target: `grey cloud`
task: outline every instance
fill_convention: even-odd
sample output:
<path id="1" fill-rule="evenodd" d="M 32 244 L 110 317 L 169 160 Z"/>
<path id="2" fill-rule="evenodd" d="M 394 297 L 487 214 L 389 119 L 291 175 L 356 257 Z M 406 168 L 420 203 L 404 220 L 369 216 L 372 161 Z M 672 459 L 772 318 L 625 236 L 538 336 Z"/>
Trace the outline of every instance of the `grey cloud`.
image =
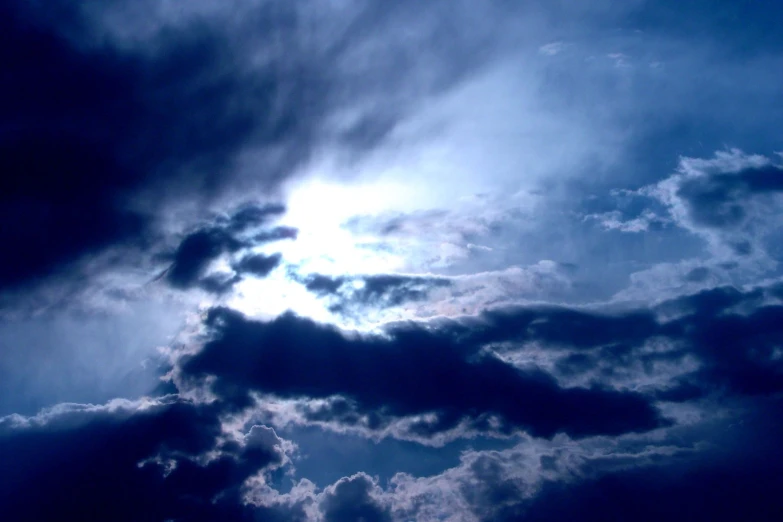
<path id="1" fill-rule="evenodd" d="M 51 17 L 33 4 L 11 1 L 3 9 L 4 32 L 10 39 L 4 50 L 11 73 L 2 95 L 8 114 L 3 142 L 2 242 L 17 245 L 12 256 L 6 256 L 0 276 L 4 287 L 23 285 L 53 273 L 66 273 L 73 263 L 117 245 L 146 249 L 153 240 L 160 208 L 182 200 L 218 197 L 236 178 L 232 175 L 237 155 L 247 146 L 267 147 L 291 140 L 301 157 L 308 123 L 296 118 L 301 93 L 288 92 L 282 111 L 288 124 L 268 117 L 288 81 L 273 71 L 247 68 L 245 53 L 234 48 L 220 28 L 205 22 L 160 30 L 141 48 L 128 48 L 94 33 L 96 20 L 79 6 L 57 3 L 58 17 Z M 271 169 L 257 180 L 272 183 L 281 176 Z M 57 85 L 56 96 L 48 92 L 51 85 Z"/>
<path id="2" fill-rule="evenodd" d="M 497 418 L 501 432 L 524 430 L 546 438 L 562 431 L 576 436 L 649 430 L 666 423 L 645 396 L 631 392 L 620 392 L 596 383 L 588 387 L 561 388 L 550 374 L 536 368 L 519 368 L 482 349 L 491 340 L 508 340 L 525 333 L 520 328 L 523 319 L 512 316 L 490 328 L 448 322 L 435 329 L 410 323 L 391 327 L 384 336 L 350 337 L 333 328 L 288 314 L 269 322 L 252 321 L 228 309 L 212 309 L 205 320 L 211 337 L 198 353 L 183 356 L 176 364 L 177 385 L 187 388 L 211 381 L 210 391 L 240 409 L 252 405 L 251 391 L 289 399 L 324 399 L 341 395 L 354 401 L 363 415 L 373 411 L 398 418 L 428 416 L 410 426 L 419 435 L 432 436 L 455 427 L 463 420 L 490 425 L 489 417 Z M 584 317 L 588 324 L 570 334 L 564 327 L 543 330 L 540 337 L 563 335 L 563 340 L 586 344 L 601 342 L 586 336 L 644 335 L 632 321 Z M 577 323 L 583 318 L 577 314 L 563 322 Z M 616 326 L 612 329 L 598 326 L 603 322 Z M 537 317 L 535 312 L 529 313 L 529 323 Z"/>
<path id="3" fill-rule="evenodd" d="M 412 106 L 425 97 L 444 90 L 484 63 L 479 47 L 493 48 L 491 31 L 443 31 L 451 18 L 468 16 L 460 10 L 450 11 L 447 19 L 430 9 L 421 17 L 407 4 L 392 8 L 372 2 L 353 19 L 337 8 L 302 9 L 293 3 L 223 4 L 204 2 L 178 16 L 154 6 L 145 13 L 122 2 L 72 4 L 58 2 L 48 10 L 14 0 L 3 7 L 3 31 L 10 39 L 4 53 L 11 75 L 3 88 L 8 132 L 0 145 L 4 153 L 1 243 L 17 245 L 0 266 L 0 283 L 6 289 L 23 287 L 55 274 L 64 279 L 88 259 L 116 249 L 154 251 L 169 207 L 183 205 L 202 210 L 251 191 L 274 194 L 280 182 L 296 174 L 313 152 L 329 145 L 358 156 L 379 143 Z M 260 234 L 258 242 L 295 237 L 294 230 L 282 228 Z M 184 284 L 198 267 L 184 267 L 177 281 Z M 337 129 L 334 122 L 347 116 L 355 122 Z M 112 269 L 135 258 L 123 253 Z M 50 96 L 48 85 L 57 85 L 57 96 Z M 374 129 L 372 139 L 364 139 L 368 128 Z M 266 217 L 280 212 L 269 206 Z M 238 220 L 228 227 L 245 227 Z"/>
<path id="4" fill-rule="evenodd" d="M 400 307 L 418 318 L 423 318 L 444 315 L 448 316 L 478 313 L 488 307 L 492 307 L 559 298 L 570 295 L 574 289 L 573 276 L 577 268 L 569 264 L 543 260 L 531 266 L 515 266 L 502 270 L 459 275 L 409 274 L 388 274 L 327 276 L 320 274 L 311 274 L 306 276 L 292 275 L 294 279 L 304 283 L 306 288 L 317 296 L 325 298 L 329 304 L 330 310 L 346 317 L 362 317 L 371 322 L 368 314 L 379 311 L 389 310 L 388 317 L 394 318 Z"/>
<path id="5" fill-rule="evenodd" d="M 672 250 L 685 246 L 684 239 L 697 246 L 695 251 L 655 262 L 638 261 L 646 268 L 630 272 L 630 285 L 614 295 L 616 300 L 664 299 L 722 285 L 747 285 L 766 277 L 776 277 L 780 255 L 777 245 L 781 231 L 779 210 L 783 201 L 783 168 L 770 157 L 747 154 L 735 148 L 716 152 L 711 158 L 681 158 L 675 171 L 660 181 L 635 190 L 616 190 L 611 193 L 617 210 L 587 215 L 586 219 L 596 219 L 607 229 L 641 233 L 646 244 L 671 244 Z M 655 229 L 653 223 L 667 223 L 667 230 Z M 684 233 L 688 236 L 677 240 L 676 232 Z"/>
<path id="6" fill-rule="evenodd" d="M 186 236 L 182 241 L 174 254 L 174 262 L 166 273 L 166 279 L 173 287 L 184 289 L 194 285 L 204 273 L 208 265 L 226 251 L 232 252 L 237 250 L 241 247 L 241 243 L 220 229 L 202 229 Z"/>
<path id="7" fill-rule="evenodd" d="M 659 217 L 652 210 L 646 210 L 639 217 L 623 221 L 621 211 L 613 211 L 601 214 L 594 214 L 585 216 L 585 219 L 596 219 L 606 230 L 617 230 L 622 232 L 637 233 L 646 232 L 649 230 L 661 228 L 670 222 L 668 219 Z"/>
<path id="8" fill-rule="evenodd" d="M 783 391 L 783 368 L 776 354 L 783 339 L 776 324 L 783 319 L 783 309 L 774 297 L 775 284 L 742 291 L 729 287 L 720 287 L 662 302 L 657 309 L 662 315 L 676 317 L 665 321 L 651 336 L 649 340 L 662 339 L 670 343 L 669 347 L 661 350 L 649 350 L 637 342 L 611 344 L 586 357 L 571 357 L 561 361 L 563 367 L 576 372 L 592 369 L 602 360 L 606 364 L 604 377 L 608 378 L 619 370 L 630 365 L 641 364 L 644 372 L 649 373 L 656 364 L 675 364 L 669 371 L 671 380 L 666 393 L 674 393 L 679 389 L 687 392 L 683 400 L 710 393 L 727 393 L 740 396 L 769 396 Z M 638 374 L 630 381 L 643 382 L 643 377 Z M 696 359 L 695 364 L 686 364 L 688 357 Z"/>
<path id="9" fill-rule="evenodd" d="M 247 273 L 257 277 L 265 277 L 281 263 L 283 257 L 279 254 L 266 255 L 260 254 L 246 256 L 239 260 L 234 266 L 235 270 L 241 274 Z"/>
<path id="10" fill-rule="evenodd" d="M 385 436 L 436 443 L 477 433 L 505 436 L 522 430 L 546 438 L 562 432 L 574 437 L 650 430 L 671 423 L 653 408 L 655 401 L 685 402 L 726 393 L 734 397 L 766 397 L 783 391 L 783 369 L 777 355 L 782 340 L 776 324 L 783 320 L 783 312 L 775 294 L 778 284 L 744 291 L 726 286 L 663 302 L 657 306 L 616 311 L 560 306 L 521 306 L 495 309 L 473 317 L 387 325 L 383 336 L 350 334 L 288 314 L 268 322 L 253 321 L 227 309 L 213 309 L 204 320 L 210 335 L 201 350 L 175 361 L 175 382 L 184 389 L 205 384 L 218 396 L 242 409 L 254 404 L 250 391 L 294 404 L 289 416 L 277 418 L 284 425 L 289 422 L 320 425 L 332 429 L 347 428 L 372 437 Z M 536 404 L 525 399 L 538 396 Z"/>
<path id="11" fill-rule="evenodd" d="M 359 520 L 367 522 L 391 522 L 392 518 L 388 506 L 383 506 L 377 499 L 373 498 L 372 491 L 378 487 L 370 476 L 362 473 L 338 481 L 326 491 L 320 503 L 325 522 L 341 522 L 351 520 Z"/>
<path id="12" fill-rule="evenodd" d="M 277 2 L 196 0 L 182 5 L 147 0 L 41 4 L 12 0 L 0 7 L 0 27 L 7 41 L 0 53 L 9 77 L 0 87 L 0 242 L 9 253 L 0 262 L 0 309 L 49 277 L 86 289 L 47 300 L 58 308 L 104 284 L 100 275 L 133 269 L 141 280 L 169 265 L 160 279 L 177 289 L 202 289 L 218 299 L 244 277 L 266 277 L 284 262 L 268 242 L 296 239 L 298 230 L 278 224 L 283 205 L 252 205 L 215 217 L 213 209 L 259 194 L 274 200 L 280 185 L 325 157 L 337 173 L 384 169 L 410 134 L 399 125 L 412 110 L 441 105 L 434 99 L 494 61 L 504 44 L 515 50 L 509 58 L 518 85 L 501 73 L 467 94 L 459 92 L 422 124 L 448 127 L 434 139 L 444 157 L 421 156 L 438 195 L 469 184 L 477 171 L 498 191 L 516 187 L 523 176 L 549 171 L 536 196 L 496 206 L 490 196 L 476 208 L 360 218 L 347 227 L 373 234 L 417 271 L 441 269 L 445 274 L 296 275 L 304 286 L 334 310 L 369 318 L 378 309 L 433 321 L 384 324 L 372 333 L 348 332 L 289 314 L 261 322 L 223 308 L 208 309 L 169 344 L 172 396 L 94 405 L 61 405 L 37 416 L 0 418 L 0 512 L 12 520 L 195 520 L 606 520 L 783 519 L 780 507 L 783 284 L 759 282 L 780 268 L 781 168 L 770 159 L 731 151 L 699 161 L 722 140 L 763 151 L 778 147 L 780 35 L 774 24 L 779 8 L 710 3 L 574 1 L 494 2 Z M 518 447 L 500 451 L 466 451 L 458 467 L 425 477 L 397 476 L 388 485 L 356 469 L 322 491 L 303 479 L 285 494 L 274 489 L 291 478 L 290 443 L 277 434 L 288 422 L 388 441 L 417 447 L 482 437 Z M 26 395 L 8 362 L 22 352 L 41 388 L 83 378 L 82 360 L 97 359 L 94 344 L 45 322 L 28 323 L 64 353 L 44 358 L 20 335 L 0 361 L 10 395 Z M 540 305 L 531 301 L 572 299 L 584 271 L 632 286 L 606 306 Z M 571 191 L 608 193 L 621 182 L 632 204 L 571 210 Z M 132 282 L 109 282 L 118 303 L 132 299 Z M 487 100 L 494 110 L 468 110 L 464 129 L 451 116 Z M 184 301 L 204 296 L 144 287 Z M 675 172 L 660 166 L 685 153 Z M 569 41 L 568 52 L 543 43 Z M 100 336 L 114 353 L 116 337 Z M 510 127 L 480 124 L 483 116 Z M 427 133 L 412 122 L 414 140 Z M 162 344 L 165 331 L 148 342 Z"/>
<path id="13" fill-rule="evenodd" d="M 204 291 L 211 294 L 218 295 L 224 294 L 230 291 L 237 282 L 241 281 L 241 277 L 237 274 L 232 275 L 227 273 L 215 273 L 200 278 L 186 288 L 199 288 Z"/>
<path id="14" fill-rule="evenodd" d="M 174 261 L 157 279 L 164 277 L 171 286 L 181 290 L 197 287 L 214 294 L 220 294 L 228 291 L 247 274 L 257 277 L 265 277 L 282 262 L 281 254 L 266 255 L 248 252 L 254 247 L 279 240 L 296 238 L 296 229 L 289 227 L 276 227 L 263 230 L 263 225 L 274 216 L 284 213 L 285 207 L 281 205 L 245 205 L 228 217 L 220 215 L 212 224 L 204 226 L 184 236 L 173 253 L 162 257 L 169 257 Z M 231 264 L 234 274 L 224 273 L 207 273 L 211 264 L 223 256 L 242 253 L 240 258 Z"/>
<path id="15" fill-rule="evenodd" d="M 594 471 L 581 480 L 545 483 L 535 498 L 525 506 L 525 515 L 533 520 L 552 521 L 573 518 L 594 521 L 621 518 L 646 521 L 661 520 L 729 520 L 746 517 L 756 520 L 775 520 L 782 512 L 775 492 L 783 485 L 780 478 L 781 461 L 772 441 L 782 433 L 779 421 L 762 418 L 780 405 L 778 401 L 758 407 L 751 407 L 749 412 L 739 415 L 742 423 L 723 427 L 721 435 L 707 438 L 714 440 L 718 447 L 694 453 L 683 459 L 653 459 L 649 463 L 618 470 Z M 516 520 L 513 516 L 500 520 Z"/>
<path id="16" fill-rule="evenodd" d="M 330 306 L 330 310 L 342 313 L 360 313 L 367 307 L 378 307 L 383 308 L 400 306 L 410 302 L 422 301 L 428 297 L 432 290 L 452 286 L 452 281 L 443 277 L 388 274 L 353 276 L 342 276 L 332 277 L 319 274 L 315 274 L 302 278 L 306 288 L 317 295 L 322 296 L 332 296 L 334 302 Z"/>
<path id="17" fill-rule="evenodd" d="M 102 406 L 69 404 L 59 406 L 33 417 L 12 416 L 0 418 L 0 452 L 7 467 L 0 476 L 0 510 L 13 520 L 29 521 L 62 518 L 86 520 L 162 520 L 181 519 L 205 521 L 251 519 L 255 515 L 263 517 L 265 511 L 246 505 L 241 498 L 245 481 L 256 473 L 268 473 L 288 462 L 286 445 L 270 428 L 254 427 L 242 439 L 233 439 L 222 434 L 219 409 L 212 405 L 197 404 L 172 396 L 145 401 L 114 401 Z"/>
<path id="18" fill-rule="evenodd" d="M 744 410 L 733 411 L 729 420 L 707 421 L 700 425 L 671 429 L 654 437 L 640 436 L 588 441 L 578 444 L 565 440 L 543 445 L 535 441 L 526 441 L 508 450 L 484 452 L 465 452 L 460 465 L 435 476 L 418 478 L 400 474 L 392 480 L 393 487 L 385 492 L 396 519 L 439 520 L 450 516 L 457 520 L 586 520 L 595 521 L 631 518 L 635 520 L 730 520 L 747 513 L 757 520 L 774 520 L 781 513 L 775 492 L 780 486 L 781 459 L 773 447 L 782 430 L 778 418 L 763 418 L 780 405 L 778 400 Z"/>
<path id="19" fill-rule="evenodd" d="M 710 270 L 706 267 L 703 266 L 694 268 L 687 272 L 685 276 L 686 281 L 693 282 L 702 282 L 706 280 L 710 275 Z"/>
<path id="20" fill-rule="evenodd" d="M 239 208 L 228 220 L 227 230 L 233 233 L 239 233 L 244 231 L 249 228 L 253 228 L 262 225 L 275 218 L 284 214 L 286 210 L 285 206 L 281 204 L 271 204 L 262 206 L 254 205 L 246 205 Z"/>
<path id="21" fill-rule="evenodd" d="M 783 169 L 767 157 L 746 154 L 735 149 L 727 151 L 720 151 L 711 159 L 683 158 L 674 174 L 655 184 L 639 189 L 637 195 L 653 198 L 665 206 L 668 215 L 658 219 L 671 219 L 675 224 L 703 237 L 714 249 L 723 246 L 730 249 L 722 255 L 742 257 L 757 253 L 757 249 L 763 250 L 764 235 L 774 230 L 780 196 L 783 191 Z M 657 218 L 647 210 L 640 219 L 652 219 Z M 629 227 L 631 222 L 618 223 L 618 226 Z"/>
<path id="22" fill-rule="evenodd" d="M 298 232 L 297 228 L 281 226 L 282 227 L 276 227 L 268 231 L 259 232 L 259 233 L 255 235 L 253 239 L 255 243 L 259 244 L 278 240 L 289 239 L 295 240 L 297 238 Z"/>

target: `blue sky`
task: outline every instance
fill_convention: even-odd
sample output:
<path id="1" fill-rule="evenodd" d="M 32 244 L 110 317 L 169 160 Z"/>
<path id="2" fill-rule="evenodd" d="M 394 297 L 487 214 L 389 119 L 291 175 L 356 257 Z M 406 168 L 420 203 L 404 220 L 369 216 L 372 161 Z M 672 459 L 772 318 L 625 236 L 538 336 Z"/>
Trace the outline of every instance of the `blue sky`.
<path id="1" fill-rule="evenodd" d="M 0 518 L 11 520 L 298 520 L 317 521 L 780 520 L 783 455 L 778 447 L 783 379 L 783 75 L 783 6 L 778 2 L 635 1 L 331 2 L 254 0 L 29 2 L 10 0 L 0 8 L 3 74 L 0 95 L 0 456 Z"/>

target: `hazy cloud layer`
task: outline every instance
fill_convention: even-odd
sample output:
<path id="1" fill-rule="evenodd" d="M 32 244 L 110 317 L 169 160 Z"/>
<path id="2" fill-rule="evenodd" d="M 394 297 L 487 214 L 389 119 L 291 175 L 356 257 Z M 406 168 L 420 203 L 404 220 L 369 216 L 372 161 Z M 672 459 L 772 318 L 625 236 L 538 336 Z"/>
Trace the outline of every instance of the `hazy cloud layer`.
<path id="1" fill-rule="evenodd" d="M 8 1 L 0 5 L 0 246 L 0 520 L 296 521 L 311 522 L 637 520 L 782 521 L 783 277 L 783 174 L 782 3 L 698 1 L 381 1 L 241 0 Z"/>

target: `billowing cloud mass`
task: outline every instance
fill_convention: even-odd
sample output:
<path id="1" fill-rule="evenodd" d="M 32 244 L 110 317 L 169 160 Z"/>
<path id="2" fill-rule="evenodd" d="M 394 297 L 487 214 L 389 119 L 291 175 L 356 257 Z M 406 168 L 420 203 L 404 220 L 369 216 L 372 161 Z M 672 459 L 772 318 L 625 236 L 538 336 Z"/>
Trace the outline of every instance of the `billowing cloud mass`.
<path id="1" fill-rule="evenodd" d="M 783 6 L 773 2 L 445 1 L 197 0 L 5 1 L 0 6 L 0 428 L 0 521 L 250 522 L 727 521 L 783 521 L 783 173 L 783 33 L 779 29 Z"/>
<path id="2" fill-rule="evenodd" d="M 501 431 L 521 428 L 538 436 L 550 437 L 559 432 L 579 436 L 651 429 L 663 423 L 654 408 L 640 395 L 629 392 L 623 393 L 599 387 L 562 389 L 553 377 L 539 370 L 518 368 L 489 353 L 482 353 L 482 345 L 459 325 L 443 325 L 435 330 L 412 326 L 398 326 L 387 332 L 388 339 L 372 337 L 349 339 L 336 330 L 286 314 L 269 323 L 252 323 L 223 308 L 208 312 L 205 325 L 214 330 L 215 338 L 196 354 L 185 359 L 181 367 L 182 380 L 214 376 L 211 389 L 221 400 L 239 405 L 249 404 L 251 392 L 271 393 L 284 398 L 327 398 L 340 395 L 354 402 L 360 416 L 368 415 L 370 424 L 384 423 L 384 417 L 393 417 L 432 414 L 413 423 L 409 429 L 422 434 L 435 434 L 453 427 L 464 419 L 480 425 L 496 424 Z M 503 334 L 491 327 L 485 335 L 503 340 Z"/>
<path id="3" fill-rule="evenodd" d="M 241 438 L 222 434 L 217 408 L 193 404 L 171 396 L 145 402 L 115 401 L 104 406 L 62 405 L 31 418 L 9 416 L 2 420 L 3 461 L 14 469 L 13 474 L 3 477 L 3 509 L 17 520 L 55 519 L 65 513 L 76 518 L 125 520 L 182 518 L 190 520 L 242 519 L 248 516 L 240 500 L 242 483 L 251 476 L 273 470 L 285 464 L 290 446 L 276 436 L 271 428 L 255 426 Z M 42 494 L 47 502 L 39 501 Z"/>
<path id="4" fill-rule="evenodd" d="M 182 238 L 175 251 L 169 256 L 172 260 L 171 265 L 158 278 L 164 277 L 171 286 L 181 290 L 197 287 L 212 293 L 220 294 L 230 290 L 234 283 L 239 281 L 243 273 L 264 277 L 280 264 L 280 254 L 266 255 L 251 252 L 253 247 L 284 239 L 295 239 L 297 231 L 290 227 L 276 227 L 266 230 L 257 231 L 270 217 L 285 212 L 285 207 L 278 205 L 269 205 L 264 207 L 246 206 L 240 209 L 228 219 L 216 220 L 215 224 L 198 229 Z M 223 256 L 232 254 L 239 255 L 239 259 L 232 264 L 233 274 L 216 272 L 208 273 L 210 266 Z"/>
<path id="5" fill-rule="evenodd" d="M 3 82 L 4 128 L 2 146 L 3 243 L 11 253 L 3 258 L 2 285 L 22 284 L 62 268 L 66 264 L 115 244 L 141 242 L 154 224 L 156 209 L 178 196 L 203 197 L 225 187 L 225 174 L 238 152 L 252 141 L 267 143 L 283 139 L 287 132 L 299 132 L 291 122 L 265 122 L 263 114 L 275 104 L 282 84 L 262 71 L 246 70 L 230 43 L 207 24 L 155 36 L 145 49 L 132 49 L 103 40 L 92 27 L 93 22 L 79 6 L 58 2 L 56 18 L 43 15 L 25 2 L 5 2 L 1 19 L 7 40 L 2 48 L 7 80 Z"/>

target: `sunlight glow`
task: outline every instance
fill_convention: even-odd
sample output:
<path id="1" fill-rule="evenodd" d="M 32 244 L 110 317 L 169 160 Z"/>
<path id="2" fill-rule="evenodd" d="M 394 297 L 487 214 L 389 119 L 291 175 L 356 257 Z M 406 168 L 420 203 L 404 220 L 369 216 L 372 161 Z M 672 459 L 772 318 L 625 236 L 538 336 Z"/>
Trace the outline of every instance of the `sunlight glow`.
<path id="1" fill-rule="evenodd" d="M 286 224 L 299 228 L 299 236 L 296 241 L 286 244 L 282 251 L 284 258 L 290 263 L 299 266 L 300 271 L 328 274 L 365 274 L 382 273 L 400 269 L 405 261 L 403 257 L 379 248 L 382 240 L 376 236 L 355 234 L 344 226 L 349 219 L 359 216 L 375 216 L 394 207 L 406 198 L 408 191 L 403 185 L 381 182 L 358 184 L 342 184 L 320 180 L 312 180 L 297 186 L 293 189 L 288 200 L 288 211 L 285 217 Z"/>
<path id="2" fill-rule="evenodd" d="M 308 179 L 290 188 L 284 224 L 298 228 L 299 234 L 295 241 L 284 241 L 262 246 L 257 250 L 267 253 L 280 252 L 287 264 L 276 269 L 264 279 L 247 279 L 237 284 L 227 305 L 250 316 L 271 318 L 289 310 L 319 321 L 337 322 L 337 318 L 328 309 L 327 304 L 290 276 L 292 269 L 302 277 L 310 274 L 339 275 L 388 273 L 401 270 L 405 262 L 405 257 L 382 247 L 383 239 L 373 235 L 355 233 L 344 226 L 347 221 L 357 216 L 372 217 L 399 206 L 406 198 L 410 202 L 410 190 L 399 184 L 377 181 L 372 183 L 352 184 L 316 179 Z"/>

